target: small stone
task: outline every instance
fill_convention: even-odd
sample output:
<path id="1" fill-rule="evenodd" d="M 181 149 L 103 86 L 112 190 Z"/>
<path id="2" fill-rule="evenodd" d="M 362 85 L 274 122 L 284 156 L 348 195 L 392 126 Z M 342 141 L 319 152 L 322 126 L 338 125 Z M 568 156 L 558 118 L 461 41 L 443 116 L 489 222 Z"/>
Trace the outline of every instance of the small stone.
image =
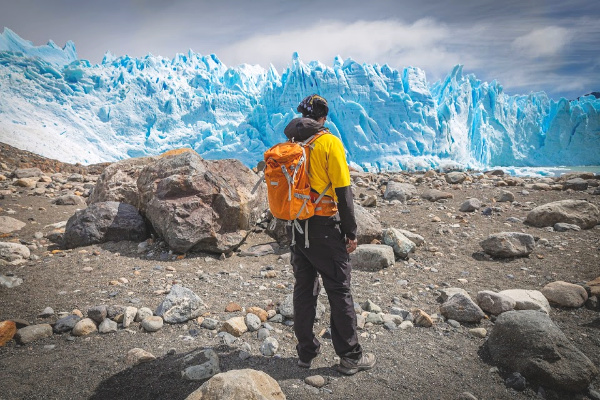
<path id="1" fill-rule="evenodd" d="M 149 317 L 153 316 L 153 311 L 150 309 L 146 307 L 141 307 L 143 308 L 138 309 L 137 314 L 136 312 L 135 322 L 141 322 L 145 319 Z"/>
<path id="2" fill-rule="evenodd" d="M 118 327 L 117 323 L 107 318 L 103 320 L 100 324 L 98 328 L 98 331 L 103 334 L 116 332 Z"/>
<path id="3" fill-rule="evenodd" d="M 323 387 L 326 383 L 326 382 L 324 377 L 320 375 L 316 375 L 312 376 L 309 376 L 304 379 L 305 383 L 309 385 L 314 387 L 319 388 Z"/>
<path id="4" fill-rule="evenodd" d="M 14 337 L 17 332 L 17 327 L 15 322 L 11 321 L 2 321 L 0 324 L 0 347 L 4 346 L 4 345 Z"/>
<path id="5" fill-rule="evenodd" d="M 248 329 L 248 331 L 252 332 L 256 331 L 260 328 L 261 324 L 261 319 L 256 315 L 252 313 L 248 313 L 245 317 L 245 323 Z"/>
<path id="6" fill-rule="evenodd" d="M 123 319 L 122 323 L 124 328 L 125 328 L 129 327 L 132 322 L 134 321 L 138 311 L 138 308 L 129 306 L 125 308 L 123 315 Z"/>
<path id="7" fill-rule="evenodd" d="M 95 322 L 89 318 L 85 318 L 78 322 L 74 327 L 72 331 L 72 336 L 85 336 L 92 333 L 98 331 Z"/>
<path id="8" fill-rule="evenodd" d="M 257 336 L 258 340 L 263 341 L 267 338 L 270 337 L 270 333 L 268 329 L 264 328 L 260 328 L 257 333 Z"/>
<path id="9" fill-rule="evenodd" d="M 448 319 L 447 322 L 449 325 L 455 328 L 460 328 L 461 326 L 461 324 L 457 321 L 452 319 Z"/>
<path id="10" fill-rule="evenodd" d="M 514 202 L 515 198 L 514 194 L 512 192 L 508 191 L 502 191 L 498 200 L 498 202 Z"/>
<path id="11" fill-rule="evenodd" d="M 217 329 L 219 322 L 218 320 L 210 318 L 206 318 L 201 324 L 201 327 L 209 330 L 213 330 Z"/>
<path id="12" fill-rule="evenodd" d="M 484 328 L 471 328 L 473 329 L 469 329 L 469 332 L 472 336 L 480 338 L 485 338 L 487 334 L 487 330 Z"/>
<path id="13" fill-rule="evenodd" d="M 102 306 L 97 306 L 89 308 L 87 312 L 87 317 L 91 319 L 97 323 L 101 323 L 107 316 L 107 307 L 104 305 L 100 305 Z"/>
<path id="14" fill-rule="evenodd" d="M 366 317 L 366 323 L 371 323 L 375 325 L 380 325 L 384 323 L 383 318 L 383 314 L 379 313 L 370 312 Z"/>
<path id="15" fill-rule="evenodd" d="M 433 321 L 429 315 L 421 309 L 417 309 L 411 312 L 414 316 L 414 320 L 413 321 L 416 326 L 429 328 L 428 327 L 433 327 Z"/>
<path id="16" fill-rule="evenodd" d="M 231 313 L 232 312 L 238 312 L 242 310 L 241 306 L 238 304 L 234 302 L 230 302 L 225 308 L 225 312 Z"/>
<path id="17" fill-rule="evenodd" d="M 268 312 L 263 309 L 259 307 L 250 307 L 246 309 L 246 313 L 251 313 L 259 317 L 260 321 L 262 322 L 266 322 L 268 318 Z M 270 310 L 274 312 L 275 314 L 275 310 Z"/>
<path id="18" fill-rule="evenodd" d="M 274 356 L 279 348 L 279 344 L 277 340 L 273 337 L 267 337 L 262 343 L 260 347 L 260 350 L 263 355 L 268 357 L 270 356 Z"/>
<path id="19" fill-rule="evenodd" d="M 458 400 L 478 400 L 476 396 L 469 392 L 463 392 L 458 398 Z"/>
<path id="20" fill-rule="evenodd" d="M 366 318 L 363 316 L 359 314 L 358 316 L 357 314 L 357 328 L 362 330 L 363 329 L 364 329 L 366 322 Z"/>
<path id="21" fill-rule="evenodd" d="M 219 332 L 218 336 L 222 339 L 223 343 L 229 346 L 232 346 L 238 339 L 234 336 L 227 332 Z"/>
<path id="22" fill-rule="evenodd" d="M 187 368 L 182 372 L 182 378 L 187 380 L 198 381 L 207 379 L 211 377 L 220 372 L 219 360 L 218 355 L 214 350 L 210 349 L 205 349 L 200 352 L 208 360 L 203 363 L 198 365 L 194 365 Z"/>
<path id="23" fill-rule="evenodd" d="M 381 307 L 380 307 L 374 303 L 369 299 L 362 304 L 361 305 L 362 309 L 373 313 L 378 313 L 382 312 L 382 311 Z"/>
<path id="24" fill-rule="evenodd" d="M 397 325 L 394 322 L 390 321 L 386 321 L 388 322 L 384 322 L 384 329 L 386 329 L 390 331 L 396 330 L 398 329 Z"/>
<path id="25" fill-rule="evenodd" d="M 248 331 L 248 327 L 246 325 L 244 317 L 235 317 L 230 319 L 223 323 L 221 330 L 229 333 L 237 337 L 239 337 L 244 333 Z"/>
<path id="26" fill-rule="evenodd" d="M 54 310 L 50 307 L 46 307 L 38 316 L 38 318 L 46 318 L 50 317 L 54 315 Z"/>
<path id="27" fill-rule="evenodd" d="M 142 320 L 141 325 L 144 330 L 148 332 L 156 332 L 162 328 L 163 326 L 163 321 L 162 317 L 156 316 L 148 316 Z"/>
<path id="28" fill-rule="evenodd" d="M 505 382 L 506 386 L 507 386 L 518 391 L 522 391 L 525 390 L 526 386 L 526 380 L 520 373 L 516 372 L 514 372 L 507 378 Z"/>
<path id="29" fill-rule="evenodd" d="M 460 207 L 460 211 L 463 212 L 473 212 L 477 210 L 481 207 L 481 201 L 475 198 L 470 198 L 465 201 Z"/>
<path id="30" fill-rule="evenodd" d="M 141 363 L 148 362 L 155 360 L 156 358 L 154 355 L 142 349 L 138 348 L 135 348 L 128 351 L 127 355 L 125 360 L 126 364 L 133 366 Z"/>
<path id="31" fill-rule="evenodd" d="M 414 327 L 413 323 L 410 321 L 403 321 L 399 326 L 400 329 L 402 330 L 406 330 Z"/>

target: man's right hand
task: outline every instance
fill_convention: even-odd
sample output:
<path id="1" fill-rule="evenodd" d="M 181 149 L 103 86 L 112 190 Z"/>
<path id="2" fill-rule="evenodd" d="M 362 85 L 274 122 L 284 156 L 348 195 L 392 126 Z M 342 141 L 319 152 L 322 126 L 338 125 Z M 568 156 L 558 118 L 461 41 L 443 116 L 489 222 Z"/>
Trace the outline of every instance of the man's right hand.
<path id="1" fill-rule="evenodd" d="M 357 239 L 351 240 L 347 238 L 346 239 L 346 245 L 347 253 L 349 253 L 349 254 L 356 250 L 357 246 Z"/>

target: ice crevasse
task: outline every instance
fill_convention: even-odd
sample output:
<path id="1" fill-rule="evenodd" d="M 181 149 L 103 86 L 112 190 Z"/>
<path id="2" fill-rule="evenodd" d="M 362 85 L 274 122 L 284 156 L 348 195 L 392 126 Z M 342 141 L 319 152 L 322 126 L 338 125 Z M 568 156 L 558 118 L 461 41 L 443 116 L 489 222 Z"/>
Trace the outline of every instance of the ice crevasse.
<path id="1" fill-rule="evenodd" d="M 61 48 L 50 42 L 44 46 L 35 46 L 6 28 L 0 36 L 0 141 L 49 157 L 68 162 L 92 163 L 161 153 L 176 147 L 190 147 L 207 159 L 236 158 L 253 167 L 267 148 L 285 139 L 282 129 L 296 115 L 295 107 L 307 94 L 318 93 L 329 101 L 330 112 L 326 126 L 344 142 L 351 165 L 367 170 L 411 170 L 453 165 L 480 169 L 501 166 L 600 165 L 600 99 L 588 95 L 576 100 L 552 100 L 543 92 L 519 96 L 506 95 L 498 82 L 482 82 L 458 65 L 442 80 L 429 85 L 424 71 L 412 66 L 399 71 L 386 65 L 359 64 L 351 59 L 335 58 L 331 67 L 316 61 L 304 64 L 295 53 L 290 64 L 281 74 L 272 66 L 267 69 L 254 65 L 226 66 L 214 55 L 203 56 L 192 51 L 169 58 L 149 54 L 142 58 L 106 54 L 99 65 L 78 58 L 72 41 Z"/>

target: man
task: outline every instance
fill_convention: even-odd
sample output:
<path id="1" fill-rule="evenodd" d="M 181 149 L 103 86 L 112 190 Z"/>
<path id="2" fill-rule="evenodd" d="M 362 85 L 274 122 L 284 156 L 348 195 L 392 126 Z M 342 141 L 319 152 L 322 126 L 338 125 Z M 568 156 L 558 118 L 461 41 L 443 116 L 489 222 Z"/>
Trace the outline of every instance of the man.
<path id="1" fill-rule="evenodd" d="M 318 275 L 321 276 L 331 307 L 331 333 L 334 349 L 340 360 L 338 371 L 347 375 L 372 368 L 375 363 L 375 355 L 363 352 L 357 337 L 356 316 L 351 290 L 351 267 L 348 255 L 357 248 L 356 226 L 349 170 L 342 142 L 332 134 L 323 134 L 313 142 L 309 160 L 309 175 L 313 202 L 330 185 L 321 201 L 316 204 L 315 215 L 309 219 L 307 229 L 301 232 L 293 226 L 296 241 L 291 247 L 291 262 L 296 280 L 294 288 L 294 329 L 298 342 L 299 367 L 310 368 L 312 360 L 319 354 L 320 344 L 313 332 L 317 301 L 320 290 Z M 305 98 L 296 109 L 304 116 L 292 120 L 284 130 L 285 136 L 296 141 L 304 141 L 322 130 L 329 110 L 325 99 L 316 94 Z M 309 247 L 305 244 L 304 231 L 308 231 Z"/>

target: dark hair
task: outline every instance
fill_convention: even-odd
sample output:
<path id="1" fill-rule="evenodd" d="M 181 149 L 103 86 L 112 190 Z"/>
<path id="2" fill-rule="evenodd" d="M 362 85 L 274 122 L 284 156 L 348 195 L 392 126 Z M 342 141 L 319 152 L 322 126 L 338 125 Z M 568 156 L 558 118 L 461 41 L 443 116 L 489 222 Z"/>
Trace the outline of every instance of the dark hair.
<path id="1" fill-rule="evenodd" d="M 303 117 L 312 119 L 317 120 L 323 117 L 327 116 L 329 110 L 327 102 L 324 98 L 316 94 L 305 97 L 297 107 L 297 111 L 301 113 Z"/>

